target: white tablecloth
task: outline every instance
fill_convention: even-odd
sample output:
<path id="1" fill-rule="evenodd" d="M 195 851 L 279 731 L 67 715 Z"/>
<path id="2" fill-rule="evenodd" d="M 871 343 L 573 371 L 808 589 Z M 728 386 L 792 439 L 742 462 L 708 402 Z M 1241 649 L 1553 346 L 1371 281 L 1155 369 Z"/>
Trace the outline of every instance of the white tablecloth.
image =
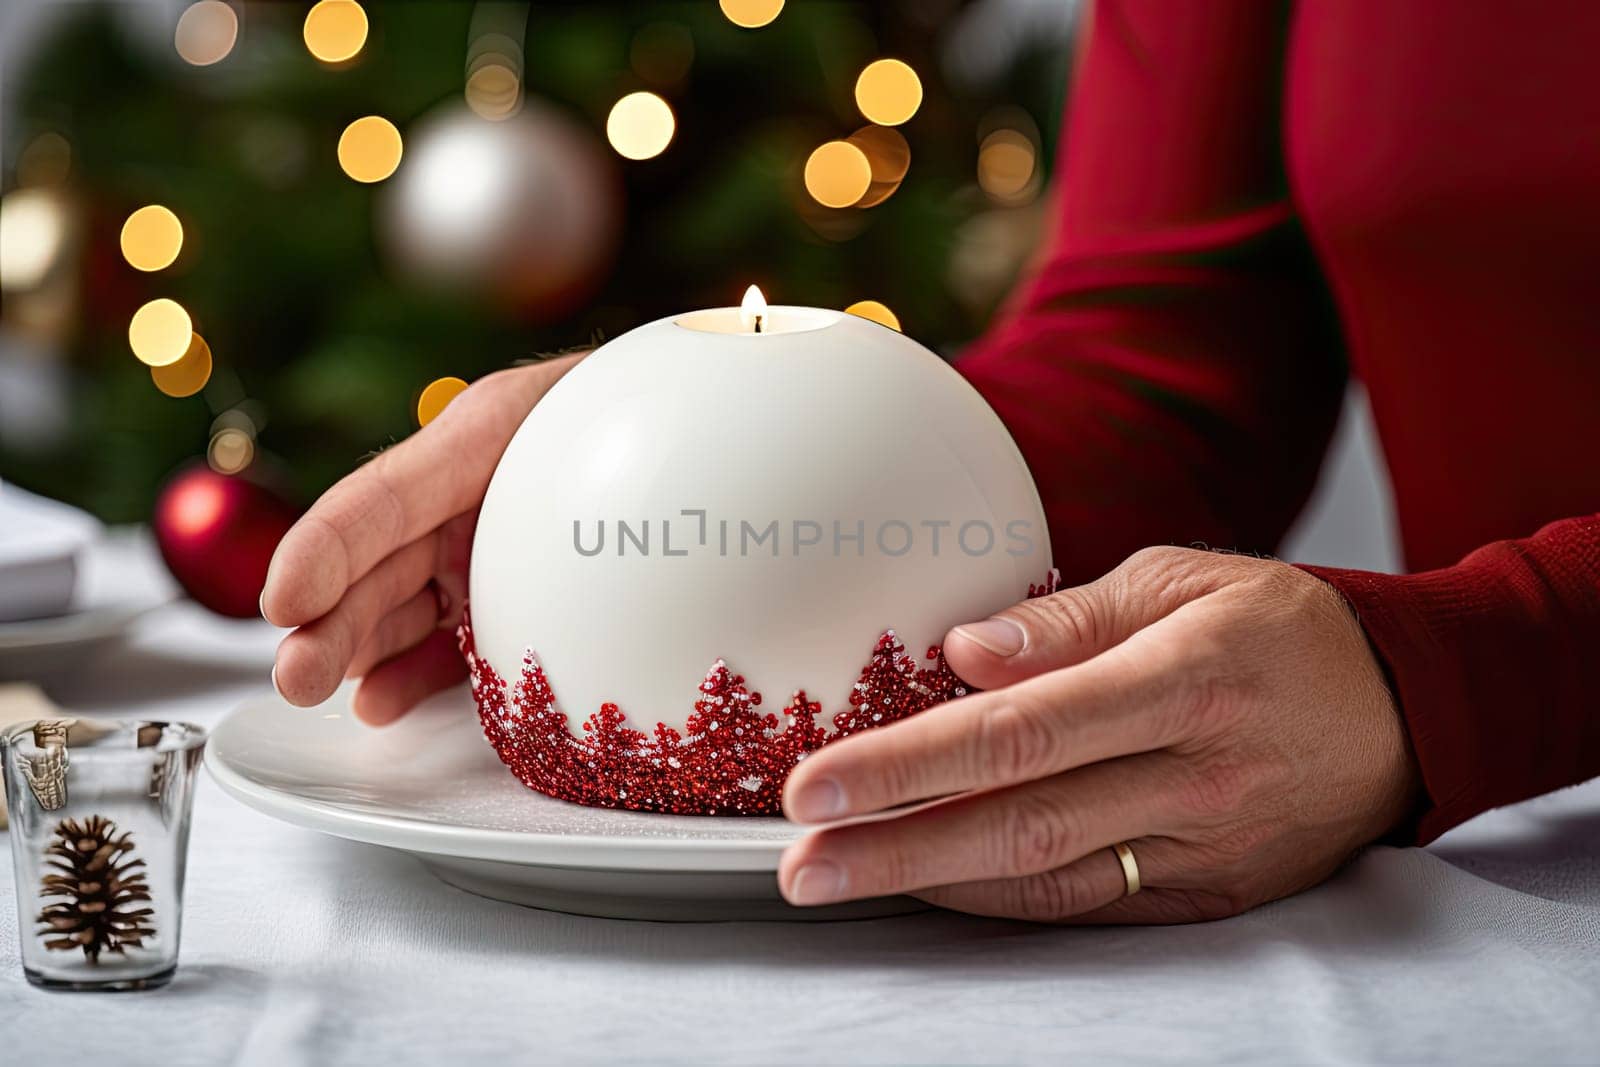
<path id="1" fill-rule="evenodd" d="M 372 1063 L 392 1066 L 500 1059 L 727 1062 L 1162 1062 L 1198 1059 L 1270 1062 L 1600 1062 L 1600 782 L 1485 816 L 1424 851 L 1374 848 L 1324 887 L 1230 921 L 1174 929 L 1053 929 L 934 913 L 858 923 L 668 925 L 573 917 L 482 900 L 438 883 L 409 857 L 284 826 L 233 801 L 207 780 L 197 795 L 180 974 L 166 991 L 111 996 L 46 993 L 27 986 L 18 967 L 11 864 L 0 862 L 0 1064 Z M 224 622 L 182 603 L 145 620 L 132 643 L 85 673 L 50 684 L 51 695 L 72 710 L 214 722 L 245 695 L 263 686 L 277 634 L 263 624 Z M 123 547 L 92 570 L 97 583 L 149 589 L 161 581 L 147 550 Z"/>

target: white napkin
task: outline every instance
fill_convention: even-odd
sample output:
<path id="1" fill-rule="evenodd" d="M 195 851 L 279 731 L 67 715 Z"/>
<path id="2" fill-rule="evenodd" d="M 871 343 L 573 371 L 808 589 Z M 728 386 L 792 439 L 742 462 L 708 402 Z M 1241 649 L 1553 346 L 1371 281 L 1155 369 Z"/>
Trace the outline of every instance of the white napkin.
<path id="1" fill-rule="evenodd" d="M 71 605 L 77 575 L 79 554 L 99 535 L 100 525 L 94 518 L 76 508 L 23 491 L 13 485 L 0 483 L 0 623 L 64 614 Z"/>

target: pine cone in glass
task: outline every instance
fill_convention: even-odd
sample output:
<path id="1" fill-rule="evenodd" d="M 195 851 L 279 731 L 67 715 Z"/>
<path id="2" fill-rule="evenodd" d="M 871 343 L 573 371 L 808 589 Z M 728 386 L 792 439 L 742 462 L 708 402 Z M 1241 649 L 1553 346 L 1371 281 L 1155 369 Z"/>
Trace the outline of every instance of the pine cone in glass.
<path id="1" fill-rule="evenodd" d="M 47 851 L 47 865 L 59 872 L 43 875 L 41 896 L 66 898 L 46 905 L 37 919 L 48 950 L 81 949 L 90 963 L 98 963 L 101 952 L 122 954 L 127 947 L 142 947 L 144 938 L 153 936 L 152 909 L 133 906 L 151 900 L 144 873 L 134 873 L 145 861 L 129 856 L 133 848 L 129 832 L 117 836 L 117 825 L 101 816 L 91 816 L 83 821 L 65 819 L 57 826 Z"/>

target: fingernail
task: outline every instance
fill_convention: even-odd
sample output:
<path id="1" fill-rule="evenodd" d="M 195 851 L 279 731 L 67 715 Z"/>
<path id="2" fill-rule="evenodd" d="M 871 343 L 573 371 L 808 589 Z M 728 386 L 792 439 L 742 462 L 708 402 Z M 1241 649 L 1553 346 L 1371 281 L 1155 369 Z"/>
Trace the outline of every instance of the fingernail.
<path id="1" fill-rule="evenodd" d="M 814 906 L 833 902 L 842 898 L 845 891 L 846 878 L 843 869 L 831 861 L 819 860 L 804 865 L 794 875 L 787 898 L 790 903 L 799 906 Z"/>
<path id="2" fill-rule="evenodd" d="M 1019 625 L 1008 619 L 996 617 L 956 627 L 954 631 L 996 655 L 1007 657 L 1014 655 L 1021 651 L 1025 643 L 1025 633 Z"/>
<path id="3" fill-rule="evenodd" d="M 797 791 L 788 806 L 787 814 L 798 822 L 822 822 L 843 816 L 846 812 L 846 802 L 843 790 L 837 782 L 829 778 L 823 778 L 806 784 Z"/>
<path id="4" fill-rule="evenodd" d="M 270 672 L 270 677 L 273 688 L 280 698 L 287 699 L 279 685 L 276 672 L 276 664 L 274 663 Z"/>
<path id="5" fill-rule="evenodd" d="M 270 623 L 265 614 L 264 602 L 265 592 L 264 587 L 258 598 L 258 613 L 262 619 Z"/>

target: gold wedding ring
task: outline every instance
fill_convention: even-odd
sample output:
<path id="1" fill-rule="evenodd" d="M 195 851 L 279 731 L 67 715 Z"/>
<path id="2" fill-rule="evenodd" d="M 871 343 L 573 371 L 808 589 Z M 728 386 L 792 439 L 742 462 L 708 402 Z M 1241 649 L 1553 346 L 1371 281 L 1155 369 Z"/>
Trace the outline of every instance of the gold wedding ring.
<path id="1" fill-rule="evenodd" d="M 1132 896 L 1141 891 L 1141 881 L 1139 867 L 1130 846 L 1126 843 L 1118 843 L 1112 847 L 1122 867 L 1126 885 L 1125 896 Z"/>

